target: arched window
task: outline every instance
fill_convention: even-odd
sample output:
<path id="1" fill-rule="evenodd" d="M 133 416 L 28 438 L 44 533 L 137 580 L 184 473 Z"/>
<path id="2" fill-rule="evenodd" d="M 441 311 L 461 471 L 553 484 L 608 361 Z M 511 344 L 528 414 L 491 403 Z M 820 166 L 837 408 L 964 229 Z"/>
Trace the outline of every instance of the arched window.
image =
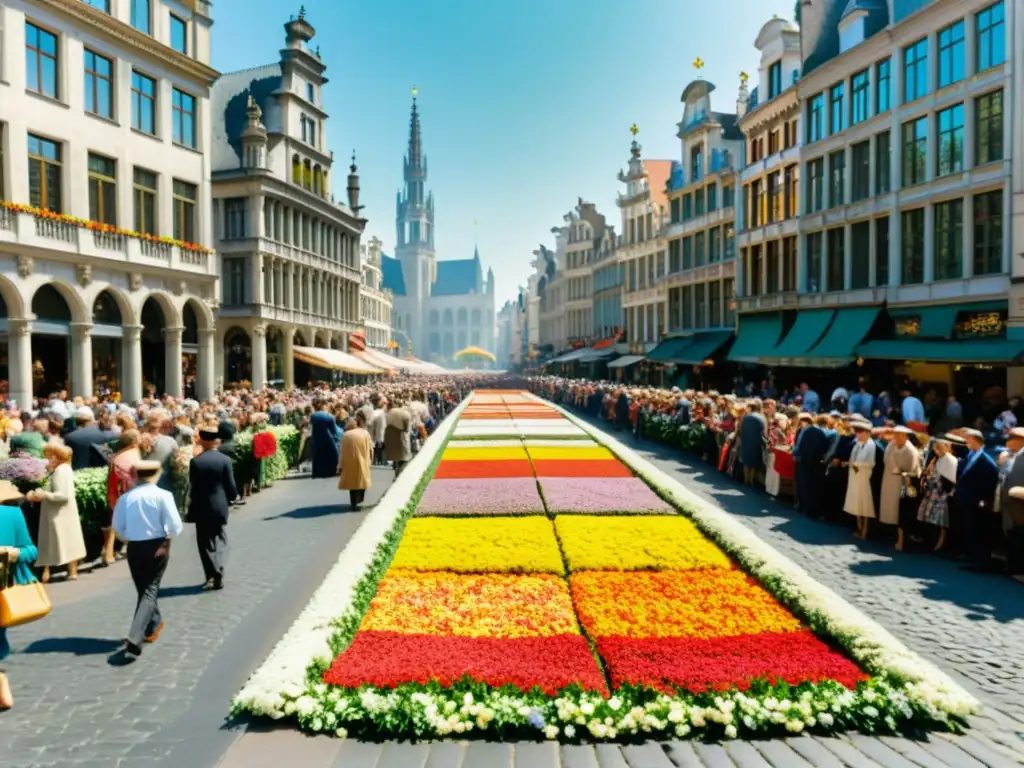
<path id="1" fill-rule="evenodd" d="M 308 159 L 303 162 L 303 177 L 302 186 L 308 190 L 312 190 L 313 180 L 312 163 Z"/>
<path id="2" fill-rule="evenodd" d="M 438 326 L 439 322 L 439 314 L 437 310 L 433 308 L 430 312 L 429 326 L 434 327 Z"/>
<path id="3" fill-rule="evenodd" d="M 293 183 L 300 185 L 303 183 L 303 178 L 302 163 L 297 153 L 292 157 L 292 177 Z"/>
<path id="4" fill-rule="evenodd" d="M 320 196 L 322 193 L 322 171 L 320 165 L 315 165 L 313 172 L 313 191 Z"/>
<path id="5" fill-rule="evenodd" d="M 460 307 L 458 310 L 458 325 L 463 326 L 467 324 L 468 315 L 467 311 L 465 307 Z"/>
<path id="6" fill-rule="evenodd" d="M 472 312 L 472 326 L 480 326 L 482 318 L 480 308 L 474 308 Z"/>
<path id="7" fill-rule="evenodd" d="M 444 309 L 443 321 L 445 326 L 449 326 L 453 325 L 453 314 L 451 308 Z"/>

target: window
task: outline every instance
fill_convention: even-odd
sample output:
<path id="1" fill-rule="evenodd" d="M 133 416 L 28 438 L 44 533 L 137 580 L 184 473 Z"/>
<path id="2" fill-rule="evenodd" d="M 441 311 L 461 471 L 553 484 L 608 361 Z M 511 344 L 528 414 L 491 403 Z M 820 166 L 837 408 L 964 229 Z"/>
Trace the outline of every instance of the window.
<path id="1" fill-rule="evenodd" d="M 809 144 L 824 138 L 824 94 L 820 93 L 811 97 L 808 109 L 808 117 L 807 140 Z"/>
<path id="2" fill-rule="evenodd" d="M 4 148 L 6 123 L 0 121 L 0 200 L 7 200 L 5 181 L 6 158 Z"/>
<path id="3" fill-rule="evenodd" d="M 922 283 L 924 278 L 924 208 L 920 208 L 902 212 L 902 271 L 901 284 L 905 285 L 918 284 Z"/>
<path id="4" fill-rule="evenodd" d="M 784 214 L 784 218 L 788 219 L 793 217 L 799 215 L 798 202 L 798 188 L 799 184 L 798 177 L 798 168 L 796 165 L 786 166 L 784 173 L 784 193 L 785 197 Z"/>
<path id="5" fill-rule="evenodd" d="M 247 237 L 246 214 L 248 203 L 247 198 L 233 198 L 225 200 L 224 206 L 224 239 L 241 239 Z"/>
<path id="6" fill-rule="evenodd" d="M 826 284 L 823 290 L 831 292 L 844 290 L 845 278 L 844 250 L 845 240 L 844 227 L 836 227 L 826 231 L 828 251 L 826 270 Z"/>
<path id="7" fill-rule="evenodd" d="M 690 177 L 691 181 L 698 181 L 702 179 L 704 175 L 703 166 L 703 157 L 702 148 L 698 146 L 693 148 L 691 152 L 690 168 L 691 172 Z"/>
<path id="8" fill-rule="evenodd" d="M 196 147 L 195 113 L 196 107 L 195 97 L 176 88 L 172 91 L 172 139 L 174 143 L 192 148 Z"/>
<path id="9" fill-rule="evenodd" d="M 692 237 L 684 237 L 682 243 L 683 263 L 682 267 L 684 271 L 693 268 Z"/>
<path id="10" fill-rule="evenodd" d="M 28 139 L 29 203 L 34 207 L 55 212 L 62 212 L 62 171 L 61 146 L 56 142 L 29 134 Z"/>
<path id="11" fill-rule="evenodd" d="M 696 284 L 694 293 L 695 297 L 694 308 L 694 313 L 695 319 L 694 328 L 701 329 L 707 327 L 706 316 L 706 296 L 704 284 Z"/>
<path id="12" fill-rule="evenodd" d="M 976 71 L 980 72 L 1001 64 L 1005 61 L 1005 52 L 1004 3 L 1000 1 L 979 12 L 976 16 L 977 54 Z"/>
<path id="13" fill-rule="evenodd" d="M 869 221 L 860 221 L 851 225 L 851 290 L 857 290 L 869 287 L 869 273 L 870 261 L 868 256 L 870 247 L 871 226 Z"/>
<path id="14" fill-rule="evenodd" d="M 891 191 L 891 135 L 889 130 L 875 136 L 875 167 L 876 173 L 875 194 L 884 194 Z"/>
<path id="15" fill-rule="evenodd" d="M 240 306 L 246 304 L 245 289 L 245 258 L 224 258 L 223 298 L 225 306 Z"/>
<path id="16" fill-rule="evenodd" d="M 875 113 L 880 114 L 890 109 L 891 103 L 891 66 L 890 59 L 886 58 L 876 64 L 876 108 Z"/>
<path id="17" fill-rule="evenodd" d="M 775 62 L 768 68 L 768 98 L 773 99 L 783 91 L 782 78 L 781 62 Z"/>
<path id="18" fill-rule="evenodd" d="M 715 263 L 722 260 L 722 227 L 715 227 L 709 231 L 708 241 L 709 249 L 709 263 Z"/>
<path id="19" fill-rule="evenodd" d="M 694 192 L 694 200 L 695 216 L 703 216 L 705 212 L 705 194 L 704 189 L 699 189 Z"/>
<path id="20" fill-rule="evenodd" d="M 697 232 L 694 237 L 694 266 L 697 267 L 703 266 L 706 262 L 705 257 L 705 232 Z"/>
<path id="21" fill-rule="evenodd" d="M 808 214 L 824 209 L 824 158 L 818 158 L 808 163 Z"/>
<path id="22" fill-rule="evenodd" d="M 315 86 L 311 83 L 306 83 L 306 97 L 308 102 L 315 104 L 316 100 L 315 96 L 316 94 L 315 90 Z"/>
<path id="23" fill-rule="evenodd" d="M 723 294 L 725 301 L 725 326 L 730 327 L 735 325 L 735 302 L 732 300 L 735 295 L 735 284 L 733 278 L 728 278 L 723 281 Z"/>
<path id="24" fill-rule="evenodd" d="M 938 88 L 942 88 L 963 79 L 965 74 L 965 45 L 964 41 L 965 27 L 963 20 L 961 20 L 939 31 L 938 36 Z"/>
<path id="25" fill-rule="evenodd" d="M 851 149 L 852 158 L 851 179 L 851 202 L 856 202 L 865 199 L 870 196 L 870 141 L 864 141 L 853 145 Z"/>
<path id="26" fill-rule="evenodd" d="M 902 187 L 910 186 L 925 182 L 926 172 L 927 118 L 922 117 L 902 124 L 903 159 L 902 170 Z"/>
<path id="27" fill-rule="evenodd" d="M 142 33 L 151 34 L 151 13 L 150 0 L 131 0 L 130 17 L 130 24 Z"/>
<path id="28" fill-rule="evenodd" d="M 822 255 L 822 244 L 823 232 L 816 232 L 806 235 L 806 241 L 807 255 L 806 262 L 806 280 L 807 292 L 812 293 L 820 292 L 821 265 Z"/>
<path id="29" fill-rule="evenodd" d="M 58 55 L 56 35 L 30 22 L 26 22 L 26 80 L 27 90 L 55 99 L 58 98 Z"/>
<path id="30" fill-rule="evenodd" d="M 963 135 L 964 107 L 962 103 L 943 110 L 937 114 L 938 134 L 938 146 L 937 172 L 940 176 L 963 171 Z"/>
<path id="31" fill-rule="evenodd" d="M 957 199 L 936 204 L 934 208 L 934 224 L 935 280 L 959 279 L 963 273 L 963 199 Z"/>
<path id="32" fill-rule="evenodd" d="M 197 187 L 192 184 L 174 179 L 173 184 L 173 239 L 189 243 L 196 243 L 196 215 Z"/>
<path id="33" fill-rule="evenodd" d="M 889 242 L 890 220 L 889 216 L 884 216 L 874 220 L 876 260 L 875 286 L 887 286 L 889 282 Z"/>
<path id="34" fill-rule="evenodd" d="M 975 102 L 976 137 L 975 164 L 980 165 L 1003 159 L 1003 140 L 1004 136 L 1003 123 L 1003 90 L 989 93 L 977 98 Z"/>
<path id="35" fill-rule="evenodd" d="M 707 208 L 709 213 L 717 210 L 717 183 L 712 183 L 706 188 Z"/>
<path id="36" fill-rule="evenodd" d="M 113 64 L 111 60 L 85 48 L 84 55 L 84 93 L 85 111 L 109 119 L 113 119 Z"/>
<path id="37" fill-rule="evenodd" d="M 844 205 L 845 162 L 845 150 L 841 149 L 829 154 L 829 206 L 832 207 Z"/>
<path id="38" fill-rule="evenodd" d="M 136 232 L 153 235 L 157 234 L 156 218 L 157 202 L 157 175 L 151 172 L 140 168 L 133 168 L 134 228 Z"/>
<path id="39" fill-rule="evenodd" d="M 840 83 L 833 86 L 830 91 L 830 135 L 840 132 L 845 128 L 844 115 L 844 84 Z"/>
<path id="40" fill-rule="evenodd" d="M 928 93 L 928 87 L 927 72 L 928 68 L 927 55 L 927 37 L 922 39 L 904 49 L 903 53 L 904 75 L 904 85 L 903 102 L 907 103 L 922 97 Z"/>
<path id="41" fill-rule="evenodd" d="M 84 0 L 87 4 L 91 6 L 107 13 L 110 13 L 110 0 Z"/>
<path id="42" fill-rule="evenodd" d="M 132 72 L 132 127 L 137 130 L 152 135 L 156 135 L 155 107 L 156 83 L 154 79 L 138 72 Z"/>
<path id="43" fill-rule="evenodd" d="M 720 281 L 709 282 L 709 327 L 719 327 L 721 323 L 722 298 L 721 293 L 722 285 Z"/>
<path id="44" fill-rule="evenodd" d="M 174 14 L 170 14 L 170 47 L 182 54 L 188 54 L 188 25 L 186 21 Z"/>
<path id="45" fill-rule="evenodd" d="M 669 257 L 669 269 L 670 273 L 675 273 L 680 271 L 681 267 L 681 240 L 670 240 L 668 245 Z"/>
<path id="46" fill-rule="evenodd" d="M 851 125 L 856 124 L 865 120 L 870 116 L 869 93 L 869 74 L 867 69 L 854 74 L 851 80 Z"/>
<path id="47" fill-rule="evenodd" d="M 996 190 L 974 196 L 974 275 L 998 274 L 1003 272 L 1003 190 Z"/>
<path id="48" fill-rule="evenodd" d="M 88 157 L 88 184 L 90 220 L 113 226 L 117 226 L 116 205 L 117 196 L 116 185 L 116 162 L 109 158 L 90 153 Z"/>

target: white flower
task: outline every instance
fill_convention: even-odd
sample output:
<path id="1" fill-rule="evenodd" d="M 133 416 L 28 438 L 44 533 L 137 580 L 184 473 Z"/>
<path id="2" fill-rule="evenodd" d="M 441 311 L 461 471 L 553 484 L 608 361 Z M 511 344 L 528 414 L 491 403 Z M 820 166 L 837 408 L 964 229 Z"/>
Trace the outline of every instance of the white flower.
<path id="1" fill-rule="evenodd" d="M 587 701 L 580 705 L 580 710 L 583 715 L 588 716 L 592 715 L 594 712 L 594 706 L 591 702 Z"/>
<path id="2" fill-rule="evenodd" d="M 786 722 L 786 730 L 795 733 L 800 733 L 804 729 L 804 725 L 803 721 L 797 720 L 791 720 Z"/>
<path id="3" fill-rule="evenodd" d="M 302 716 L 309 716 L 316 710 L 316 700 L 309 696 L 302 696 L 295 702 L 295 708 L 297 713 Z"/>
<path id="4" fill-rule="evenodd" d="M 572 724 L 564 726 L 564 733 L 567 738 L 574 738 L 576 733 L 576 729 Z"/>
<path id="5" fill-rule="evenodd" d="M 543 730 L 545 737 L 550 740 L 553 740 L 557 738 L 559 733 L 559 728 L 555 725 L 547 725 Z"/>
<path id="6" fill-rule="evenodd" d="M 622 702 L 620 698 L 612 696 L 607 702 L 609 708 L 614 711 L 618 711 L 622 706 Z"/>
<path id="7" fill-rule="evenodd" d="M 340 738 L 343 739 L 347 738 L 348 734 L 348 730 L 342 727 L 335 730 L 335 735 Z"/>
<path id="8" fill-rule="evenodd" d="M 831 728 L 834 724 L 834 717 L 830 714 L 826 712 L 823 712 L 818 715 L 818 721 L 823 727 L 827 728 Z"/>
<path id="9" fill-rule="evenodd" d="M 729 739 L 736 739 L 738 731 L 734 725 L 731 724 L 726 726 L 724 733 L 725 737 Z"/>

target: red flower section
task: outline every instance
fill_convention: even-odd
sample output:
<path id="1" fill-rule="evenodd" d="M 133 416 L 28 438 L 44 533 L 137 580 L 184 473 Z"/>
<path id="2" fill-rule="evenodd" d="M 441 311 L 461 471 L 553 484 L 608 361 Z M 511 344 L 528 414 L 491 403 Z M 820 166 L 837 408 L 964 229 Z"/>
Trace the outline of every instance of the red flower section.
<path id="1" fill-rule="evenodd" d="M 521 410 L 509 409 L 513 418 L 519 420 L 538 420 L 542 419 L 549 420 L 565 420 L 561 414 L 553 411 L 539 411 Z"/>
<path id="2" fill-rule="evenodd" d="M 530 459 L 522 459 L 488 460 L 441 460 L 433 479 L 485 479 L 508 478 L 533 478 L 534 474 Z"/>
<path id="3" fill-rule="evenodd" d="M 633 476 L 629 468 L 617 459 L 534 459 L 533 464 L 537 477 L 560 478 L 594 478 L 603 477 L 626 478 Z"/>
<path id="4" fill-rule="evenodd" d="M 340 655 L 324 675 L 324 683 L 352 688 L 368 684 L 384 688 L 392 688 L 404 683 L 426 684 L 432 681 L 448 686 L 467 676 L 476 681 L 496 687 L 513 685 L 524 691 L 537 687 L 551 696 L 573 683 L 607 695 L 604 679 L 584 638 L 580 634 L 510 639 L 453 637 L 402 634 L 389 632 L 359 631 L 347 650 Z"/>
<path id="5" fill-rule="evenodd" d="M 597 639 L 597 650 L 604 663 L 613 688 L 626 684 L 645 685 L 667 691 L 675 687 L 701 693 L 709 688 L 724 690 L 735 687 L 745 691 L 753 679 L 762 678 L 795 684 L 832 680 L 851 688 L 868 677 L 855 664 L 823 643 L 808 630 L 790 633 L 749 635 L 708 639 L 681 638 L 635 639 L 617 636 Z"/>

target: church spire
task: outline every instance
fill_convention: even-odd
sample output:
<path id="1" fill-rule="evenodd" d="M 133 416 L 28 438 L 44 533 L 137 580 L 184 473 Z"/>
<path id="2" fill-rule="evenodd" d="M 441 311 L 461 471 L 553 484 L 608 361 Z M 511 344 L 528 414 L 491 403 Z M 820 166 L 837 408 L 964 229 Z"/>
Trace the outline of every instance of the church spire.
<path id="1" fill-rule="evenodd" d="M 425 177 L 425 163 L 423 162 L 422 149 L 421 127 L 417 105 L 418 89 L 414 86 L 412 90 L 412 104 L 410 120 L 410 130 L 407 163 L 408 170 L 414 173 L 420 171 Z"/>

